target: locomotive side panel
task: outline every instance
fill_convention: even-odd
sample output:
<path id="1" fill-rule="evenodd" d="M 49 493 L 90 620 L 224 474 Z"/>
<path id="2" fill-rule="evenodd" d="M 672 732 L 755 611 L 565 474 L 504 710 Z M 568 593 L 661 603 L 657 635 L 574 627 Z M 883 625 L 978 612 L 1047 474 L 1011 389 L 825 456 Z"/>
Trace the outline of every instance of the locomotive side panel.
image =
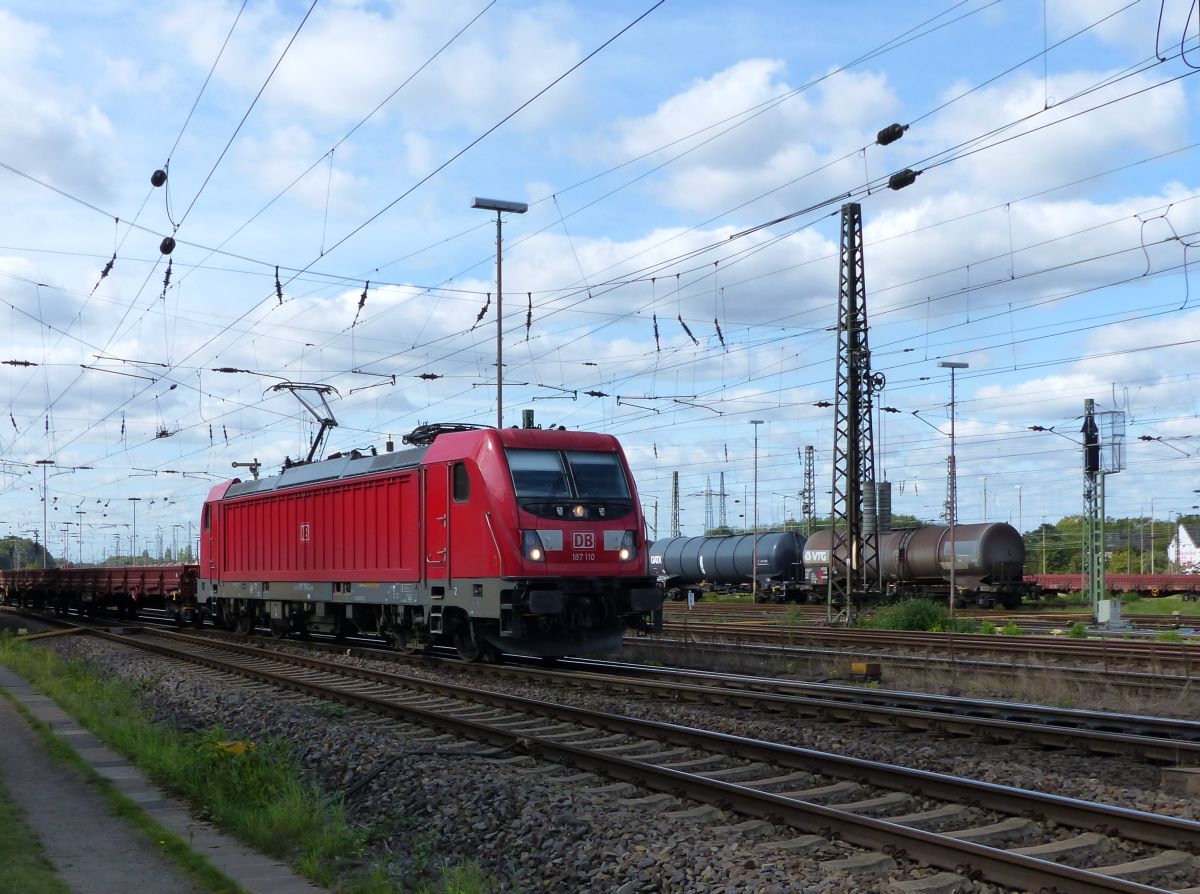
<path id="1" fill-rule="evenodd" d="M 227 500 L 221 503 L 219 580 L 227 582 L 340 582 L 385 581 L 416 582 L 420 573 L 417 537 L 417 476 L 411 472 Z"/>

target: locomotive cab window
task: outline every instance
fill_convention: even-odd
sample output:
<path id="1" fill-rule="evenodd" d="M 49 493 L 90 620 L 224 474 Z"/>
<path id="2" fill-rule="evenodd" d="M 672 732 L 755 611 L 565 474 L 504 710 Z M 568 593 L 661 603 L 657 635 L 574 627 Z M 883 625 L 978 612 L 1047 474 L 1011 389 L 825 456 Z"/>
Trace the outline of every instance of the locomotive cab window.
<path id="1" fill-rule="evenodd" d="M 578 497 L 585 499 L 629 499 L 630 493 L 624 472 L 615 453 L 571 451 L 566 454 L 576 487 Z"/>
<path id="2" fill-rule="evenodd" d="M 523 449 L 508 449 L 506 453 L 516 494 L 520 498 L 569 498 L 572 494 L 570 483 L 559 451 Z"/>
<path id="3" fill-rule="evenodd" d="M 203 508 L 203 518 L 202 522 L 204 530 L 210 530 L 210 505 L 205 504 Z"/>
<path id="4" fill-rule="evenodd" d="M 460 462 L 453 465 L 453 498 L 455 502 L 465 502 L 469 500 L 470 494 L 470 478 L 465 463 Z"/>

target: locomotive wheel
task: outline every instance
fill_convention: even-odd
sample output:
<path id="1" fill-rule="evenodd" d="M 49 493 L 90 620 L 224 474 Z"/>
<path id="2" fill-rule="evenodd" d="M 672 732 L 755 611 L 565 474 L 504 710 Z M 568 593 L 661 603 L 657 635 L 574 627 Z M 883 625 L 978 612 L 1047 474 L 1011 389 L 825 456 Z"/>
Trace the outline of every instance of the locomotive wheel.
<path id="1" fill-rule="evenodd" d="M 396 635 L 394 644 L 396 649 L 403 654 L 408 655 L 417 655 L 424 652 L 424 646 L 417 638 L 415 632 L 410 628 L 398 628 Z M 456 647 L 458 641 L 456 636 Z"/>
<path id="2" fill-rule="evenodd" d="M 482 645 L 473 639 L 470 627 L 464 624 L 459 626 L 456 630 L 453 637 L 454 644 L 460 659 L 466 662 L 474 662 L 480 660 L 484 652 Z"/>
<path id="3" fill-rule="evenodd" d="M 252 634 L 255 628 L 255 619 L 253 615 L 249 614 L 243 614 L 238 616 L 235 623 L 236 627 L 236 632 L 242 635 L 248 636 Z"/>

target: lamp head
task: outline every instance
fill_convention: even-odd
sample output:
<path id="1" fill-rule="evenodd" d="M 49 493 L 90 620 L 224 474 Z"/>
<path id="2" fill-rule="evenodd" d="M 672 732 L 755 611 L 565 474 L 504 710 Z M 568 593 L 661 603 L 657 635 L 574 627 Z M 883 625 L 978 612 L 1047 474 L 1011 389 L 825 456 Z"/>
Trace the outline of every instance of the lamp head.
<path id="1" fill-rule="evenodd" d="M 473 202 L 472 208 L 522 214 L 528 210 L 528 205 L 525 203 L 504 200 L 476 197 Z"/>

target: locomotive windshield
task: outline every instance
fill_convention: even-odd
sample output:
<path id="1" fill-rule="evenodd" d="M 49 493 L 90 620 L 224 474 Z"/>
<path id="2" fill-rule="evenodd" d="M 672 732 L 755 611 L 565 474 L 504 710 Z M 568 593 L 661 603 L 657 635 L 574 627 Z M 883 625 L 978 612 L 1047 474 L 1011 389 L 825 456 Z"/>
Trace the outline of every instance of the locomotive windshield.
<path id="1" fill-rule="evenodd" d="M 562 500 L 575 499 L 597 501 L 630 500 L 630 493 L 628 483 L 616 453 L 587 451 L 559 451 L 513 448 L 506 452 L 516 494 L 519 499 Z"/>

